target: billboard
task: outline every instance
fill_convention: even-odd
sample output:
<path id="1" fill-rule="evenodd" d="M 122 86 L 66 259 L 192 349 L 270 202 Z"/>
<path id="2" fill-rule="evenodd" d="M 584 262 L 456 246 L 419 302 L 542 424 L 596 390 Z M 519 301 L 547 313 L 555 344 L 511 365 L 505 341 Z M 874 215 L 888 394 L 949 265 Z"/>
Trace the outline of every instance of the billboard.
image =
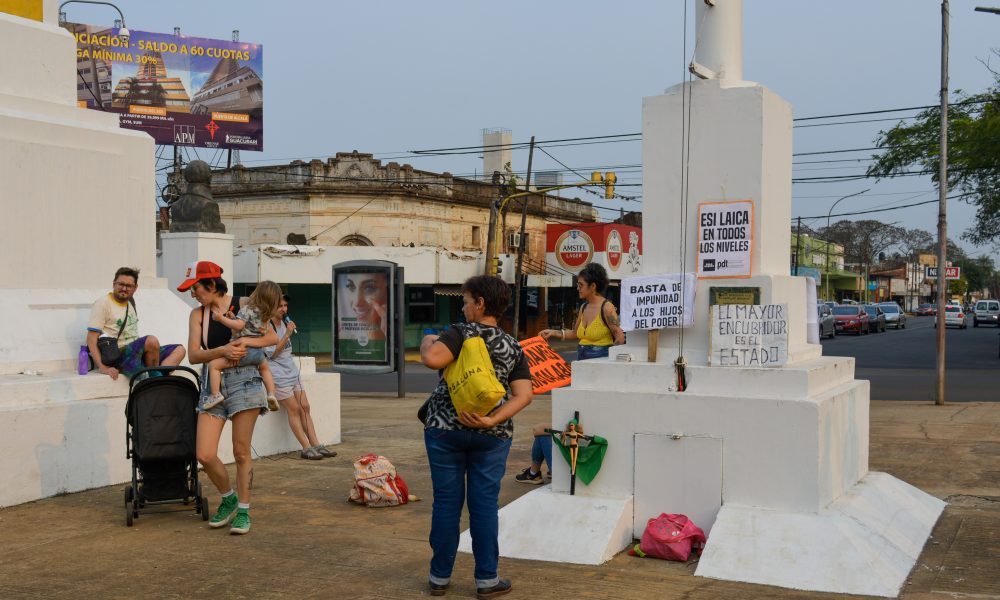
<path id="1" fill-rule="evenodd" d="M 577 273 L 588 263 L 597 262 L 606 268 L 611 279 L 620 279 L 639 272 L 641 265 L 642 239 L 642 230 L 637 227 L 619 224 L 582 223 L 573 225 L 557 224 L 548 224 L 546 232 L 546 261 L 557 272 Z"/>
<path id="2" fill-rule="evenodd" d="M 333 276 L 334 348 L 333 365 L 372 365 L 391 366 L 393 350 L 391 340 L 393 327 L 391 322 L 395 309 L 393 302 L 393 270 L 391 266 L 381 266 L 377 264 L 357 264 L 362 261 L 355 261 L 347 266 L 335 265 Z"/>
<path id="3" fill-rule="evenodd" d="M 119 28 L 67 23 L 63 25 L 75 37 L 77 45 L 77 100 L 79 106 L 120 114 L 120 127 L 144 131 L 152 136 L 157 144 L 260 151 L 263 147 L 263 53 L 261 44 L 247 43 L 132 30 L 128 38 L 119 37 Z"/>

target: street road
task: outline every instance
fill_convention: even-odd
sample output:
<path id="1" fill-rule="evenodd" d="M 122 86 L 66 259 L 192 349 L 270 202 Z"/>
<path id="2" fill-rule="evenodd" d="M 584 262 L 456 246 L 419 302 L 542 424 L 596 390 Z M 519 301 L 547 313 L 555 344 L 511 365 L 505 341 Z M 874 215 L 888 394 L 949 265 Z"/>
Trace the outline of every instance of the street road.
<path id="1" fill-rule="evenodd" d="M 871 381 L 871 400 L 933 400 L 936 388 L 936 342 L 933 317 L 909 317 L 906 329 L 900 330 L 887 329 L 885 333 L 864 336 L 842 335 L 822 341 L 824 355 L 837 356 L 851 356 L 856 358 L 856 378 Z M 1000 401 L 1000 358 L 997 353 L 1000 342 L 1000 330 L 993 326 L 974 328 L 970 317 L 967 329 L 948 328 L 946 338 L 946 400 L 950 402 Z"/>
<path id="2" fill-rule="evenodd" d="M 856 357 L 856 378 L 870 380 L 872 400 L 933 400 L 936 387 L 935 338 L 932 317 L 908 318 L 906 330 L 889 329 L 884 333 L 861 336 L 840 335 L 833 339 L 822 341 L 824 355 Z M 1000 401 L 1000 356 L 1000 330 L 994 327 L 973 328 L 971 318 L 965 331 L 950 327 L 947 332 L 947 360 L 946 389 L 948 402 Z M 342 389 L 346 392 L 392 392 L 397 390 L 396 374 L 370 376 L 342 375 Z M 409 393 L 429 393 L 440 379 L 436 372 L 416 363 L 407 363 L 406 388 Z M 562 354 L 568 360 L 573 360 L 575 352 Z"/>

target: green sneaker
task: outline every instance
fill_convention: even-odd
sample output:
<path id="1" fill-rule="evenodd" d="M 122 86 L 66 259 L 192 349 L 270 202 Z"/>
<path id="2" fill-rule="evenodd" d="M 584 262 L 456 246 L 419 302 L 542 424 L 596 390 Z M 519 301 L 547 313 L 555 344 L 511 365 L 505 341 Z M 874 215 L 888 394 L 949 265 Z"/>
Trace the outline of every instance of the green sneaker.
<path id="1" fill-rule="evenodd" d="M 230 531 L 231 534 L 245 534 L 249 532 L 251 525 L 251 523 L 248 510 L 242 509 L 236 510 L 236 512 L 231 524 Z"/>
<path id="2" fill-rule="evenodd" d="M 208 525 L 213 528 L 219 528 L 228 524 L 233 518 L 237 509 L 238 501 L 238 497 L 234 494 L 227 497 L 223 498 L 216 512 L 211 518 Z"/>

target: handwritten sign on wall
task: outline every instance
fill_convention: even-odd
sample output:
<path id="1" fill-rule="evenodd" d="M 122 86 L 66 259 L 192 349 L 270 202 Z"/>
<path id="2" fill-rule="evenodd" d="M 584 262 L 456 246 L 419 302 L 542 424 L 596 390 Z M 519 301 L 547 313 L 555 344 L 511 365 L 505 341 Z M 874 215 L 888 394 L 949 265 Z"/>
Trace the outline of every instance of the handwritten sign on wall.
<path id="1" fill-rule="evenodd" d="M 787 361 L 788 341 L 788 304 L 766 304 L 762 305 L 712 305 L 710 315 L 711 338 L 709 361 L 710 366 L 735 367 L 763 367 L 784 365 Z"/>
<path id="2" fill-rule="evenodd" d="M 687 273 L 627 278 L 621 282 L 621 326 L 624 331 L 649 330 L 668 328 L 690 327 L 693 323 L 694 304 L 696 281 L 693 274 Z"/>

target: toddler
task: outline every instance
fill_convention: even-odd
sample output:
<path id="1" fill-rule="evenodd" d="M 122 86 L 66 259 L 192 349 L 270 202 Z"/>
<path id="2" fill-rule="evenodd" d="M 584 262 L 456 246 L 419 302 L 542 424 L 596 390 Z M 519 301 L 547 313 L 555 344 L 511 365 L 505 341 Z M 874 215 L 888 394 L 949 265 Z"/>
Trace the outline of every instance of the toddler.
<path id="1" fill-rule="evenodd" d="M 244 337 L 262 337 L 271 320 L 276 317 L 282 297 L 281 287 L 271 281 L 265 281 L 260 283 L 251 295 L 246 305 L 241 307 L 234 319 L 231 313 L 223 313 L 214 306 L 212 310 L 212 319 L 221 323 L 233 331 L 233 340 Z M 267 399 L 269 411 L 278 411 L 274 382 L 263 348 L 246 347 L 247 354 L 236 363 L 224 358 L 218 358 L 208 362 L 210 388 L 211 394 L 204 403 L 203 409 L 210 409 L 223 401 L 224 397 L 220 392 L 222 370 L 238 366 L 257 366 L 268 395 Z"/>

